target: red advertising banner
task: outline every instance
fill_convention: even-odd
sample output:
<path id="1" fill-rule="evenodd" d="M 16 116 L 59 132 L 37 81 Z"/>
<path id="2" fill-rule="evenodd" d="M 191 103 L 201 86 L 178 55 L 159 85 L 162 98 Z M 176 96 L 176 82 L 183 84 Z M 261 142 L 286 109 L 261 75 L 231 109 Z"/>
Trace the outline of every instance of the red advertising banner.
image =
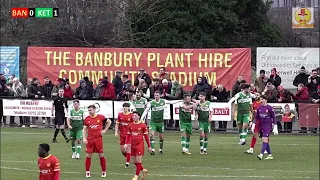
<path id="1" fill-rule="evenodd" d="M 96 84 L 99 78 L 105 76 L 109 77 L 110 82 L 112 80 L 117 70 L 122 70 L 133 81 L 137 74 L 139 69 L 145 69 L 152 79 L 158 76 L 159 67 L 165 67 L 171 80 L 177 80 L 183 85 L 185 90 L 192 90 L 192 88 L 197 82 L 197 77 L 205 76 L 210 84 L 214 86 L 222 83 L 229 91 L 239 75 L 243 75 L 246 80 L 250 83 L 251 67 L 251 48 L 211 49 L 168 49 L 136 48 L 86 48 L 64 47 L 28 47 L 28 78 L 36 77 L 41 80 L 44 76 L 48 76 L 53 79 L 64 77 L 70 79 L 70 84 L 74 87 L 78 86 L 79 80 L 86 76 Z"/>
<path id="2" fill-rule="evenodd" d="M 300 103 L 298 104 L 299 118 L 299 123 L 300 127 L 311 127 L 315 128 L 319 127 L 320 117 L 320 105 L 318 104 L 312 104 Z"/>

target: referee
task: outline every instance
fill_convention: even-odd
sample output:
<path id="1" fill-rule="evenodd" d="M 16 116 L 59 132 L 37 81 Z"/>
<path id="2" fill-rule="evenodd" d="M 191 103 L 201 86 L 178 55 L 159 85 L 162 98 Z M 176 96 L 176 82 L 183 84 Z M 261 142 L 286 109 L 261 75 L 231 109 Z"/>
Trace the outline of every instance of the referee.
<path id="1" fill-rule="evenodd" d="M 58 92 L 58 96 L 57 96 L 53 99 L 52 114 L 52 119 L 54 119 L 55 125 L 55 130 L 53 140 L 52 142 L 54 143 L 58 142 L 56 140 L 56 138 L 59 132 L 59 128 L 61 131 L 61 133 L 65 139 L 65 141 L 68 143 L 70 141 L 66 136 L 66 134 L 64 130 L 65 118 L 67 111 L 68 113 L 68 108 L 67 99 L 63 96 L 64 92 L 64 89 L 59 89 Z"/>

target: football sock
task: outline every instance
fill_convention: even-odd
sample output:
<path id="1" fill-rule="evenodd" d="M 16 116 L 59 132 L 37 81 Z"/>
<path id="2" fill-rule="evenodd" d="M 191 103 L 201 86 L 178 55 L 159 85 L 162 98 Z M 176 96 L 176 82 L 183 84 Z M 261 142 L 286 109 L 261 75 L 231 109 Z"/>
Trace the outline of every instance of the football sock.
<path id="1" fill-rule="evenodd" d="M 164 141 L 165 140 L 161 139 L 159 141 L 160 150 L 162 150 L 163 149 Z"/>
<path id="2" fill-rule="evenodd" d="M 75 147 L 76 149 L 75 144 L 75 142 L 73 142 L 75 141 L 71 142 L 72 152 L 75 152 Z"/>
<path id="3" fill-rule="evenodd" d="M 100 159 L 100 163 L 102 172 L 106 172 L 107 164 L 106 166 L 106 161 L 105 157 L 101 157 Z"/>
<path id="4" fill-rule="evenodd" d="M 126 163 L 130 164 L 128 163 L 130 163 L 131 153 L 126 153 Z"/>
<path id="5" fill-rule="evenodd" d="M 243 136 L 245 140 L 247 137 L 248 130 L 249 129 L 245 128 L 243 130 Z"/>
<path id="6" fill-rule="evenodd" d="M 184 150 L 186 146 L 186 144 L 185 137 L 183 136 L 181 136 L 181 141 L 182 149 Z"/>
<path id="7" fill-rule="evenodd" d="M 141 171 L 142 169 L 143 171 L 143 168 L 141 164 L 142 163 L 138 163 L 134 164 L 136 165 L 136 174 L 138 177 Z"/>
<path id="8" fill-rule="evenodd" d="M 253 148 L 254 148 L 256 143 L 257 139 L 256 137 L 252 137 L 252 139 L 250 147 Z"/>
<path id="9" fill-rule="evenodd" d="M 152 138 L 150 138 L 150 142 L 152 150 L 154 151 L 154 146 L 155 148 L 154 143 L 154 139 Z"/>
<path id="10" fill-rule="evenodd" d="M 261 152 L 262 155 L 266 150 L 268 145 L 268 143 L 263 142 Z"/>
<path id="11" fill-rule="evenodd" d="M 237 130 L 239 131 L 239 135 L 240 139 L 243 139 L 243 133 L 242 129 Z"/>
<path id="12" fill-rule="evenodd" d="M 91 162 L 91 158 L 87 157 L 86 158 L 85 165 L 86 171 L 90 171 Z"/>
<path id="13" fill-rule="evenodd" d="M 81 151 L 81 143 L 78 143 L 76 147 L 76 151 L 79 155 Z"/>
<path id="14" fill-rule="evenodd" d="M 61 132 L 64 138 L 67 139 L 66 133 L 65 133 L 64 129 L 60 129 Z"/>
<path id="15" fill-rule="evenodd" d="M 200 146 L 201 151 L 203 148 L 203 144 L 204 142 L 203 137 L 201 137 L 199 138 Z"/>
<path id="16" fill-rule="evenodd" d="M 208 145 L 208 137 L 205 137 L 204 140 L 204 149 L 206 152 Z"/>
<path id="17" fill-rule="evenodd" d="M 186 140 L 186 149 L 189 149 L 190 143 L 190 137 L 187 137 Z"/>
<path id="18" fill-rule="evenodd" d="M 53 139 L 55 140 L 59 132 L 59 129 L 56 128 L 55 130 Z"/>
<path id="19" fill-rule="evenodd" d="M 271 151 L 269 143 L 267 143 L 266 151 L 267 151 L 270 156 L 271 152 Z"/>

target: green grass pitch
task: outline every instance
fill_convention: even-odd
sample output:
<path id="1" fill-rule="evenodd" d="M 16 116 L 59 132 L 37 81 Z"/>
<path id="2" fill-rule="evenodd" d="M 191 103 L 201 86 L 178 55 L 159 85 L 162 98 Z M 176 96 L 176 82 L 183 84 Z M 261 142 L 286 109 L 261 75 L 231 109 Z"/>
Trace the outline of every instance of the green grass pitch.
<path id="1" fill-rule="evenodd" d="M 151 156 L 147 153 L 143 159 L 143 166 L 149 170 L 147 180 L 195 180 L 206 179 L 211 180 L 215 179 L 224 180 L 273 179 L 277 180 L 284 179 L 292 180 L 297 179 L 307 179 L 314 180 L 319 179 L 319 136 L 303 136 L 281 135 L 271 137 L 271 149 L 275 160 L 269 161 L 264 160 L 260 161 L 256 158 L 256 154 L 260 152 L 261 144 L 261 140 L 258 140 L 254 155 L 248 155 L 243 153 L 250 145 L 241 146 L 237 144 L 239 142 L 237 135 L 210 134 L 208 155 L 199 155 L 199 146 L 198 133 L 193 133 L 191 141 L 191 149 L 192 155 L 188 156 L 181 153 L 180 137 L 178 132 L 165 132 L 164 155 Z M 53 130 L 45 129 L 1 128 L 1 180 L 36 180 L 38 177 L 37 154 L 38 144 L 46 142 L 51 145 L 51 153 L 59 158 L 61 166 L 61 180 L 76 180 L 85 179 L 84 160 L 85 155 L 83 147 L 81 160 L 71 159 L 71 145 L 64 142 L 60 133 L 57 144 L 52 144 L 51 142 Z M 120 152 L 117 139 L 113 136 L 113 132 L 109 131 L 104 137 L 104 141 L 105 155 L 107 159 L 108 169 L 108 174 L 106 179 L 113 180 L 131 180 L 135 172 L 135 166 L 131 165 L 128 169 L 124 169 L 124 158 Z M 95 180 L 100 179 L 100 167 L 96 154 L 93 158 L 91 171 L 92 175 L 91 180 Z M 247 141 L 251 142 L 251 135 Z M 160 145 L 156 144 L 156 150 Z"/>

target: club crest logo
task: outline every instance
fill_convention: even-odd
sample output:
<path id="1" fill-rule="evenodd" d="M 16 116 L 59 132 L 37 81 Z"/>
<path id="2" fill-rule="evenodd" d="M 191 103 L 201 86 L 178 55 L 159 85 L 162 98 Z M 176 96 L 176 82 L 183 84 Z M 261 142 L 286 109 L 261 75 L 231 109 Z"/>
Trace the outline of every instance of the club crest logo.
<path id="1" fill-rule="evenodd" d="M 47 163 L 47 167 L 50 167 L 52 165 L 49 163 Z"/>

